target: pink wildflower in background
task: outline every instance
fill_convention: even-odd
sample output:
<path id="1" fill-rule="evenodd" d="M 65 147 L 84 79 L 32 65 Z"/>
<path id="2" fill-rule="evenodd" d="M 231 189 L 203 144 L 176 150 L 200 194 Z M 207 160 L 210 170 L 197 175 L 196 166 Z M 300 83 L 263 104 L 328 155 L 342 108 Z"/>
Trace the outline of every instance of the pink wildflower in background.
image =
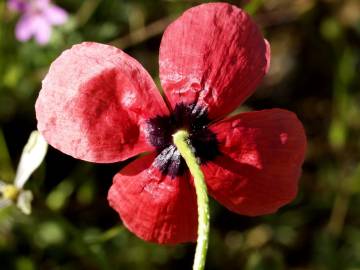
<path id="1" fill-rule="evenodd" d="M 43 45 L 48 43 L 50 39 L 51 35 L 51 27 L 54 25 L 61 25 L 65 23 L 68 19 L 68 15 L 66 11 L 59 7 L 53 4 L 48 0 L 8 0 L 7 4 L 9 9 L 21 13 L 21 17 L 16 26 L 15 33 L 18 40 L 22 42 L 27 41 L 32 37 L 34 37 L 37 43 Z"/>

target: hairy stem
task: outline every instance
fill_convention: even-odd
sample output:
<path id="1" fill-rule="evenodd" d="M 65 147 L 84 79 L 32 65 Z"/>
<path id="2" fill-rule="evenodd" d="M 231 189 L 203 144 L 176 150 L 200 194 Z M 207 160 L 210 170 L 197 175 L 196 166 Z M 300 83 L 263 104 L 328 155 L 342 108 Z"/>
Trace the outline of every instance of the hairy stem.
<path id="1" fill-rule="evenodd" d="M 203 270 L 205 265 L 207 251 L 208 247 L 208 243 L 210 222 L 208 198 L 207 192 L 207 188 L 205 182 L 204 176 L 199 165 L 195 156 L 194 157 L 193 149 L 188 139 L 189 135 L 187 131 L 181 130 L 176 132 L 173 136 L 173 141 L 181 155 L 184 159 L 194 179 L 195 188 L 197 197 L 198 213 L 198 236 L 196 249 L 193 267 L 193 270 Z"/>

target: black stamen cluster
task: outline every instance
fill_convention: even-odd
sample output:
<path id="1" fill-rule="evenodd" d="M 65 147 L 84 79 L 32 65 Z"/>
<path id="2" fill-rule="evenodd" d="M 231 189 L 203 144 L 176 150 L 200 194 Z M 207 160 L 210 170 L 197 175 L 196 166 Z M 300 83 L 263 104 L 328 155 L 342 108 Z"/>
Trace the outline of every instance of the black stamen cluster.
<path id="1" fill-rule="evenodd" d="M 147 132 L 150 143 L 157 149 L 158 155 L 155 160 L 155 164 L 163 174 L 168 175 L 173 178 L 184 174 L 187 168 L 185 162 L 178 151 L 176 147 L 173 143 L 173 139 L 172 135 L 177 131 L 182 129 L 189 132 L 189 140 L 196 156 L 201 164 L 214 159 L 219 154 L 217 138 L 215 134 L 209 130 L 208 125 L 210 121 L 208 117 L 207 110 L 193 104 L 178 103 L 171 114 L 166 116 L 157 116 L 148 120 Z"/>

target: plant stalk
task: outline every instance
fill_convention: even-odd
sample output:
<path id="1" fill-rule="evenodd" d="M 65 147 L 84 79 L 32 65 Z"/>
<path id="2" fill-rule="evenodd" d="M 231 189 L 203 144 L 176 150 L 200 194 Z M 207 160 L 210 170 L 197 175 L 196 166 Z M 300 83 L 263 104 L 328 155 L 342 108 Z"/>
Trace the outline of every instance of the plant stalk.
<path id="1" fill-rule="evenodd" d="M 205 266 L 206 257 L 208 246 L 209 234 L 210 220 L 209 209 L 209 205 L 206 185 L 204 175 L 196 158 L 194 154 L 193 148 L 189 141 L 189 132 L 182 130 L 178 130 L 173 136 L 173 141 L 178 150 L 185 161 L 194 179 L 195 188 L 197 197 L 198 213 L 198 235 L 194 261 L 193 270 L 203 270 Z"/>

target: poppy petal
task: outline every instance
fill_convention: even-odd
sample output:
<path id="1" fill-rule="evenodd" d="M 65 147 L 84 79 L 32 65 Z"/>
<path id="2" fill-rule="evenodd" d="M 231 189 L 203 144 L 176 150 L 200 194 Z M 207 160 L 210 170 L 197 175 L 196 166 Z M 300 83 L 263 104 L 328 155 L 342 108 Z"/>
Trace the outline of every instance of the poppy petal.
<path id="1" fill-rule="evenodd" d="M 161 41 L 159 62 L 160 68 L 160 78 L 167 97 L 173 109 L 177 103 L 195 103 L 208 109 L 211 119 L 226 115 L 232 111 L 252 93 L 267 71 L 270 60 L 270 47 L 255 24 L 247 13 L 236 7 L 225 3 L 212 3 L 197 6 L 187 11 L 167 28 Z"/>
<path id="2" fill-rule="evenodd" d="M 306 138 L 302 125 L 294 113 L 279 109 L 274 109 L 240 114 L 212 125 L 211 129 L 216 135 L 219 142 L 219 148 L 222 154 L 212 162 L 202 165 L 210 194 L 229 209 L 238 213 L 252 216 L 266 214 L 274 212 L 280 207 L 293 200 L 297 193 L 297 187 L 306 148 Z"/>
<path id="3" fill-rule="evenodd" d="M 139 237 L 147 241 L 172 244 L 184 242 L 191 242 L 196 241 L 197 233 L 197 217 L 196 196 L 194 188 L 189 179 L 190 175 L 174 178 L 163 175 L 154 165 L 156 154 L 151 154 L 140 158 L 131 163 L 116 175 L 108 194 L 108 199 L 110 206 L 114 208 L 119 214 L 123 222 L 127 228 Z"/>
<path id="4" fill-rule="evenodd" d="M 152 146 L 147 143 L 145 132 L 147 119 L 168 113 L 166 106 L 153 81 L 150 76 L 137 61 L 115 47 L 96 43 L 81 43 L 62 53 L 52 64 L 49 71 L 44 80 L 36 105 L 36 115 L 38 122 L 38 128 L 48 143 L 59 150 L 76 158 L 94 162 L 114 162 L 126 159 L 142 152 L 152 150 Z"/>

